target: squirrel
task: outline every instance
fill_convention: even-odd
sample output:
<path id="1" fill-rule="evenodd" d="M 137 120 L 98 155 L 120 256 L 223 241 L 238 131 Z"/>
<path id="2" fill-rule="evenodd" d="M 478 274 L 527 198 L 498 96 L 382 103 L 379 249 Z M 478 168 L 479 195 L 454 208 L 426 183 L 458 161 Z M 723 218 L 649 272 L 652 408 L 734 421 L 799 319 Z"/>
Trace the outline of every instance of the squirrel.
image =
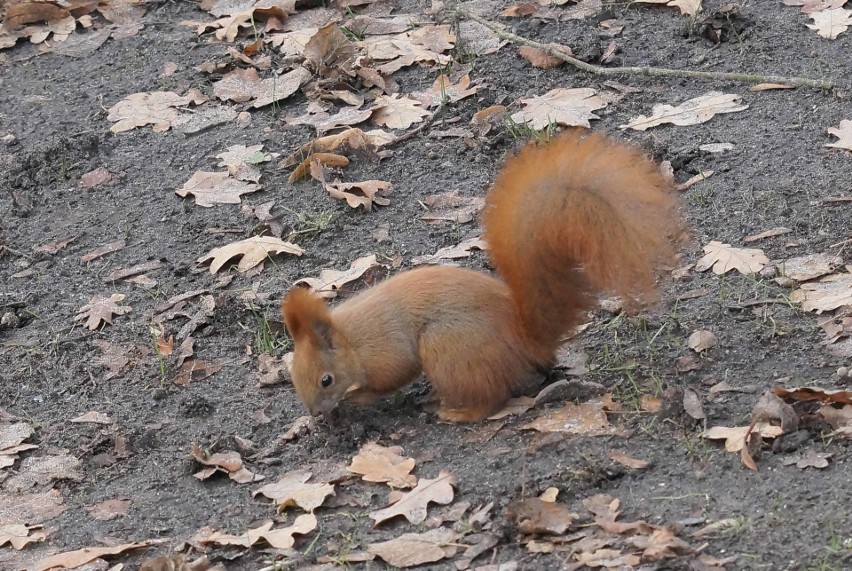
<path id="1" fill-rule="evenodd" d="M 295 344 L 291 373 L 296 392 L 313 415 L 330 413 L 342 400 L 365 405 L 406 385 L 424 374 L 440 400 L 439 419 L 451 422 L 477 422 L 499 410 L 510 397 L 529 387 L 552 367 L 564 336 L 578 326 L 603 292 L 619 295 L 628 303 L 648 301 L 656 291 L 656 268 L 673 262 L 683 226 L 671 183 L 642 151 L 605 136 L 572 129 L 543 144 L 529 143 L 515 156 L 508 159 L 487 195 L 483 215 L 484 241 L 499 278 L 462 267 L 430 266 L 403 271 L 330 309 L 321 297 L 303 288 L 292 289 L 282 300 L 283 321 Z"/>

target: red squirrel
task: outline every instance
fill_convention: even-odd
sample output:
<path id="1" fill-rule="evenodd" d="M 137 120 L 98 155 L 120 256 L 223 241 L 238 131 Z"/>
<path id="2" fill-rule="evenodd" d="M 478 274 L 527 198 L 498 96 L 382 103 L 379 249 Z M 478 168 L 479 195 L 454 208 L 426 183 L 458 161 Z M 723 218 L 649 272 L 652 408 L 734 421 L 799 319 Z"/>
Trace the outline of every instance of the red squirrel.
<path id="1" fill-rule="evenodd" d="M 580 324 L 600 293 L 612 293 L 634 301 L 646 298 L 655 291 L 655 269 L 673 260 L 681 222 L 671 185 L 651 159 L 635 148 L 598 134 L 573 129 L 544 144 L 530 143 L 507 162 L 487 195 L 483 216 L 484 238 L 499 278 L 460 267 L 431 266 L 404 271 L 331 308 L 318 296 L 304 288 L 292 289 L 281 302 L 285 326 L 296 343 L 291 375 L 297 393 L 313 415 L 328 413 L 343 400 L 365 405 L 410 383 L 422 374 L 430 381 L 440 401 L 439 418 L 452 422 L 477 422 L 499 410 L 511 396 L 528 387 L 555 363 L 555 354 L 565 335 Z"/>

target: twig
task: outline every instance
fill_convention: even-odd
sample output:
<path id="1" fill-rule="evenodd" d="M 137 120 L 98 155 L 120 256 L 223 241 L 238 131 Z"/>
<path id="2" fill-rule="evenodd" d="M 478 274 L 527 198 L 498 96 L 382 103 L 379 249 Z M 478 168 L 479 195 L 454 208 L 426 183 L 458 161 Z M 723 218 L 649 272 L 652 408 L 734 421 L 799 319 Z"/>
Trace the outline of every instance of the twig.
<path id="1" fill-rule="evenodd" d="M 424 130 L 431 126 L 436 120 L 440 114 L 442 114 L 446 106 L 444 102 L 442 102 L 427 120 L 417 127 L 403 134 L 384 146 L 385 147 L 393 146 L 408 140 L 414 137 Z"/>
<path id="2" fill-rule="evenodd" d="M 835 86 L 833 82 L 827 80 L 785 76 L 719 72 L 708 72 L 689 70 L 681 70 L 652 67 L 616 67 L 610 68 L 589 64 L 566 54 L 553 45 L 540 43 L 503 30 L 494 23 L 481 17 L 464 10 L 457 10 L 458 17 L 474 21 L 486 27 L 499 37 L 510 42 L 529 46 L 538 49 L 579 69 L 592 74 L 605 76 L 616 75 L 632 75 L 672 77 L 702 79 L 717 81 L 734 81 L 750 83 L 775 83 L 826 90 L 832 90 Z"/>

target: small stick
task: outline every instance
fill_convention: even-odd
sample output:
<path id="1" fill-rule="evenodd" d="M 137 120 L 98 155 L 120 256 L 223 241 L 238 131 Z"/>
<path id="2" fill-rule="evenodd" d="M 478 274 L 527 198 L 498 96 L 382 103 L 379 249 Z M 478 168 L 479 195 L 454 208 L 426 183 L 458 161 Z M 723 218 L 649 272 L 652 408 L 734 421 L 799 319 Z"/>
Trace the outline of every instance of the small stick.
<path id="1" fill-rule="evenodd" d="M 566 54 L 552 45 L 540 43 L 501 29 L 494 23 L 479 16 L 464 10 L 457 10 L 459 17 L 477 22 L 490 30 L 500 38 L 518 44 L 526 45 L 538 49 L 571 65 L 583 71 L 596 75 L 608 76 L 615 75 L 630 75 L 653 76 L 705 79 L 715 81 L 733 81 L 749 83 L 776 83 L 825 90 L 832 90 L 836 86 L 831 81 L 820 79 L 739 73 L 717 72 L 709 72 L 651 67 L 620 67 L 608 68 L 587 63 Z"/>

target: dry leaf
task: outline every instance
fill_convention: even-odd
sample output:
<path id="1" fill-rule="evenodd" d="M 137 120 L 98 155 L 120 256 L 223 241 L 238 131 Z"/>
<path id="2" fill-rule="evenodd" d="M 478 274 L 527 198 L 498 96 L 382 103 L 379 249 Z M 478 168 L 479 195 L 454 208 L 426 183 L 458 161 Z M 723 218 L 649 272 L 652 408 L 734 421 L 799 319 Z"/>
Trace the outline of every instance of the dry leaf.
<path id="1" fill-rule="evenodd" d="M 737 427 L 733 427 L 715 426 L 705 431 L 703 435 L 706 438 L 715 440 L 720 439 L 725 439 L 725 449 L 730 452 L 737 452 L 742 450 L 745 443 L 745 436 L 750 433 L 749 426 Z M 780 426 L 776 426 L 763 422 L 758 422 L 751 431 L 763 438 L 774 438 L 784 433 Z"/>
<path id="2" fill-rule="evenodd" d="M 565 63 L 562 59 L 551 55 L 545 51 L 529 46 L 523 45 L 518 48 L 519 55 L 528 61 L 534 68 L 547 69 L 557 67 Z M 566 46 L 560 46 L 566 53 L 566 55 L 572 55 L 571 49 Z"/>
<path id="3" fill-rule="evenodd" d="M 403 449 L 397 446 L 391 447 L 385 447 L 369 441 L 359 451 L 357 455 L 353 457 L 351 463 L 346 469 L 350 472 L 361 475 L 363 481 L 385 483 L 394 488 L 414 488 L 417 483 L 417 477 L 410 473 L 415 465 L 415 459 L 402 457 Z"/>
<path id="4" fill-rule="evenodd" d="M 243 461 L 239 453 L 234 451 L 229 451 L 218 453 L 210 453 L 196 444 L 192 444 L 191 458 L 208 467 L 196 473 L 193 476 L 200 480 L 206 479 L 218 472 L 226 473 L 230 479 L 238 483 L 250 483 L 263 480 L 265 476 L 253 473 L 244 466 Z"/>
<path id="5" fill-rule="evenodd" d="M 684 411 L 693 419 L 701 421 L 706 420 L 706 416 L 701 405 L 699 395 L 692 389 L 685 389 L 683 393 L 683 403 Z"/>
<path id="6" fill-rule="evenodd" d="M 430 116 L 429 112 L 423 109 L 420 102 L 410 98 L 402 97 L 397 94 L 391 95 L 381 95 L 375 99 L 375 110 L 372 116 L 372 122 L 381 126 L 386 126 L 391 129 L 405 129 L 409 127 L 414 123 L 419 122 L 424 118 Z"/>
<path id="7" fill-rule="evenodd" d="M 268 354 L 262 354 L 258 356 L 259 374 L 259 386 L 271 386 L 290 379 L 290 369 L 292 365 L 293 353 L 290 352 L 279 358 Z"/>
<path id="8" fill-rule="evenodd" d="M 101 167 L 82 175 L 79 182 L 79 186 L 85 188 L 92 188 L 106 183 L 113 179 L 114 175 L 105 168 Z"/>
<path id="9" fill-rule="evenodd" d="M 452 260 L 471 257 L 473 250 L 485 250 L 488 246 L 479 236 L 462 241 L 458 245 L 441 248 L 433 254 L 418 256 L 412 259 L 412 265 L 433 264 L 441 263 L 444 260 Z"/>
<path id="10" fill-rule="evenodd" d="M 421 202 L 428 209 L 427 213 L 421 216 L 421 220 L 431 223 L 446 221 L 456 224 L 470 223 L 474 218 L 485 206 L 484 198 L 476 196 L 462 197 L 457 189 L 451 192 L 435 195 L 430 195 Z"/>
<path id="11" fill-rule="evenodd" d="M 561 535 L 565 533 L 579 516 L 561 504 L 546 501 L 539 498 L 527 498 L 510 503 L 507 508 L 507 518 L 512 521 L 520 533 L 527 534 L 540 534 Z"/>
<path id="12" fill-rule="evenodd" d="M 622 432 L 609 424 L 605 410 L 614 410 L 615 406 L 610 395 L 605 395 L 577 405 L 568 401 L 561 408 L 550 410 L 533 421 L 521 427 L 522 430 L 535 430 L 541 432 L 556 432 L 570 434 L 603 435 L 618 434 Z"/>
<path id="13" fill-rule="evenodd" d="M 704 330 L 698 330 L 689 335 L 688 342 L 688 347 L 699 353 L 715 346 L 718 342 L 716 335 L 710 331 Z"/>
<path id="14" fill-rule="evenodd" d="M 229 261 L 235 257 L 242 257 L 237 267 L 239 272 L 245 272 L 255 267 L 271 255 L 279 253 L 286 253 L 300 256 L 305 252 L 302 248 L 295 244 L 276 238 L 264 236 L 254 236 L 254 237 L 229 244 L 212 250 L 206 255 L 198 259 L 197 263 L 201 264 L 211 259 L 210 273 L 215 274 Z"/>
<path id="15" fill-rule="evenodd" d="M 63 249 L 74 240 L 77 238 L 74 236 L 69 236 L 41 245 L 33 247 L 33 251 L 43 253 L 54 254 Z"/>
<path id="16" fill-rule="evenodd" d="M 334 485 L 327 483 L 307 483 L 313 474 L 309 471 L 305 470 L 297 470 L 287 474 L 276 482 L 265 485 L 253 491 L 252 496 L 261 494 L 277 502 L 279 511 L 295 505 L 306 511 L 311 512 L 322 505 L 329 496 L 335 494 Z"/>
<path id="17" fill-rule="evenodd" d="M 454 85 L 448 76 L 444 75 L 439 75 L 428 91 L 411 93 L 412 97 L 419 101 L 427 108 L 437 106 L 443 103 L 451 103 L 456 102 L 476 94 L 479 88 L 478 85 L 471 86 L 471 80 L 469 74 L 465 74 L 459 78 Z"/>
<path id="18" fill-rule="evenodd" d="M 453 500 L 454 494 L 453 489 L 456 483 L 455 477 L 449 472 L 441 471 L 438 477 L 434 479 L 421 478 L 416 487 L 402 496 L 393 504 L 383 509 L 375 511 L 369 514 L 374 521 L 374 526 L 397 516 L 404 516 L 410 523 L 419 524 L 426 520 L 428 503 L 448 504 Z"/>
<path id="19" fill-rule="evenodd" d="M 322 297 L 329 298 L 334 298 L 340 288 L 358 279 L 368 271 L 374 268 L 382 268 L 386 267 L 378 263 L 375 255 L 369 255 L 357 259 L 352 262 L 349 269 L 343 271 L 333 270 L 321 270 L 320 274 L 318 278 L 302 278 L 296 281 L 293 285 L 305 284 L 314 292 Z"/>
<path id="20" fill-rule="evenodd" d="M 186 121 L 188 118 L 177 108 L 186 106 L 193 102 L 199 103 L 205 101 L 192 94 L 181 96 L 173 92 L 143 92 L 130 95 L 109 108 L 107 120 L 116 123 L 109 129 L 115 134 L 151 124 L 154 132 L 163 132 Z"/>
<path id="21" fill-rule="evenodd" d="M 789 299 L 795 303 L 800 303 L 803 310 L 819 313 L 833 310 L 846 305 L 852 305 L 852 274 L 847 273 L 843 274 L 834 274 L 823 278 L 818 281 L 801 284 L 799 289 L 793 291 Z"/>
<path id="22" fill-rule="evenodd" d="M 641 131 L 666 123 L 682 126 L 700 124 L 708 121 L 717 114 L 737 112 L 748 108 L 747 104 L 740 104 L 741 96 L 736 94 L 725 94 L 718 92 L 712 92 L 689 100 L 678 106 L 663 104 L 654 105 L 651 116 L 640 116 L 626 124 L 618 126 L 621 130 L 629 128 Z"/>
<path id="23" fill-rule="evenodd" d="M 367 548 L 370 553 L 378 556 L 393 567 L 404 568 L 438 561 L 445 558 L 454 556 L 459 550 L 458 541 L 462 535 L 452 530 L 445 528 L 438 528 L 422 533 L 408 533 L 389 541 L 370 544 Z"/>
<path id="24" fill-rule="evenodd" d="M 30 543 L 42 541 L 46 539 L 46 534 L 38 529 L 42 526 L 29 526 L 21 524 L 4 524 L 0 523 L 0 547 L 3 547 L 8 542 L 14 550 L 20 550 Z"/>
<path id="25" fill-rule="evenodd" d="M 45 571 L 56 568 L 61 568 L 74 569 L 94 560 L 109 555 L 117 555 L 130 550 L 151 546 L 159 542 L 155 540 L 147 540 L 140 542 L 136 542 L 104 547 L 89 547 L 77 550 L 60 553 L 53 555 L 41 560 L 30 569 L 33 571 Z"/>
<path id="26" fill-rule="evenodd" d="M 254 529 L 250 529 L 243 534 L 239 536 L 221 532 L 216 532 L 207 528 L 200 530 L 189 540 L 191 544 L 195 543 L 200 544 L 215 543 L 221 545 L 234 545 L 249 548 L 262 539 L 275 549 L 291 549 L 295 543 L 294 534 L 308 534 L 317 527 L 317 518 L 312 514 L 302 514 L 295 518 L 292 526 L 284 528 L 272 529 L 274 523 L 270 521 Z"/>
<path id="27" fill-rule="evenodd" d="M 366 212 L 371 211 L 373 204 L 384 206 L 390 205 L 390 201 L 379 194 L 384 194 L 392 187 L 390 182 L 378 180 L 367 180 L 356 182 L 327 182 L 323 181 L 323 186 L 330 196 L 339 200 L 345 200 L 350 207 L 355 208 L 362 206 Z"/>
<path id="28" fill-rule="evenodd" d="M 811 280 L 830 273 L 837 267 L 843 264 L 843 258 L 839 256 L 834 256 L 830 254 L 812 254 L 788 259 L 780 267 L 780 272 L 783 276 L 799 282 Z"/>
<path id="29" fill-rule="evenodd" d="M 292 125 L 309 125 L 315 128 L 318 134 L 321 135 L 328 131 L 342 127 L 347 127 L 361 123 L 369 119 L 375 110 L 374 108 L 362 109 L 355 107 L 345 107 L 333 115 L 326 112 L 307 114 L 297 117 L 288 117 L 284 119 L 285 123 Z"/>
<path id="30" fill-rule="evenodd" d="M 311 78 L 312 73 L 303 67 L 299 67 L 281 76 L 275 76 L 264 79 L 260 79 L 255 68 L 251 67 L 246 69 L 238 68 L 230 72 L 214 85 L 213 94 L 220 99 L 238 102 L 251 102 L 251 108 L 259 108 L 287 98 L 294 93 L 306 82 Z"/>
<path id="31" fill-rule="evenodd" d="M 520 415 L 531 409 L 536 403 L 536 399 L 532 397 L 522 396 L 509 399 L 501 410 L 488 417 L 487 420 L 499 420 L 512 415 Z"/>
<path id="32" fill-rule="evenodd" d="M 800 387 L 789 389 L 781 387 L 776 387 L 772 389 L 774 394 L 780 397 L 804 401 L 817 401 L 826 404 L 837 404 L 852 405 L 852 390 L 828 390 L 816 387 Z"/>
<path id="33" fill-rule="evenodd" d="M 91 411 L 70 420 L 73 423 L 92 423 L 109 425 L 114 422 L 109 416 L 104 413 L 95 411 Z"/>
<path id="34" fill-rule="evenodd" d="M 703 171 L 692 177 L 683 183 L 676 186 L 676 190 L 681 192 L 686 190 L 697 183 L 705 180 L 716 173 L 712 170 L 707 171 Z"/>
<path id="35" fill-rule="evenodd" d="M 120 250 L 125 247 L 126 243 L 124 239 L 121 239 L 114 242 L 109 243 L 94 250 L 82 256 L 81 257 L 81 262 L 86 263 L 92 261 L 110 253 Z"/>
<path id="36" fill-rule="evenodd" d="M 701 0 L 636 0 L 637 3 L 659 4 L 663 4 L 667 6 L 676 7 L 679 9 L 682 15 L 693 16 L 697 14 L 701 9 Z"/>
<path id="37" fill-rule="evenodd" d="M 376 131 L 367 133 L 357 128 L 350 128 L 340 133 L 319 138 L 303 145 L 293 153 L 279 163 L 278 168 L 287 168 L 304 162 L 304 158 L 315 153 L 326 153 L 334 151 L 346 152 L 350 150 L 371 153 L 380 145 L 380 141 L 374 136 Z"/>
<path id="38" fill-rule="evenodd" d="M 228 171 L 218 172 L 197 171 L 192 176 L 182 187 L 175 190 L 176 194 L 185 197 L 190 194 L 194 195 L 196 205 L 206 207 L 212 207 L 216 204 L 240 204 L 242 195 L 252 193 L 261 189 L 260 185 L 248 182 L 231 177 Z"/>
<path id="39" fill-rule="evenodd" d="M 748 236 L 743 239 L 743 243 L 749 243 L 763 239 L 791 233 L 792 231 L 791 229 L 784 227 L 777 227 L 770 230 L 765 231 L 757 234 Z"/>
<path id="40" fill-rule="evenodd" d="M 837 128 L 829 128 L 826 130 L 840 140 L 824 145 L 828 147 L 838 148 L 852 151 L 852 120 L 842 120 Z"/>
<path id="41" fill-rule="evenodd" d="M 712 241 L 704 247 L 705 255 L 695 264 L 696 271 L 702 272 L 712 268 L 715 274 L 722 275 L 732 270 L 736 270 L 743 274 L 749 275 L 758 272 L 768 264 L 769 260 L 761 249 L 735 248 L 730 245 L 716 241 Z"/>
<path id="42" fill-rule="evenodd" d="M 766 391 L 761 397 L 755 406 L 752 411 L 752 423 L 778 421 L 784 433 L 790 433 L 798 430 L 799 418 L 795 410 L 772 391 Z"/>
<path id="43" fill-rule="evenodd" d="M 121 498 L 119 499 L 113 499 L 104 501 L 87 508 L 89 515 L 96 520 L 107 521 L 126 516 L 133 501 L 127 498 Z"/>
<path id="44" fill-rule="evenodd" d="M 229 175 L 241 181 L 257 183 L 261 175 L 258 165 L 264 162 L 269 162 L 280 155 L 277 153 L 267 153 L 262 151 L 264 144 L 251 145 L 253 146 L 237 145 L 232 145 L 224 152 L 215 156 L 220 159 L 219 166 L 223 166 L 227 167 Z"/>
<path id="45" fill-rule="evenodd" d="M 840 34 L 845 32 L 852 24 L 852 10 L 847 10 L 839 7 L 812 13 L 809 16 L 814 20 L 814 24 L 806 24 L 807 27 L 816 31 L 821 37 L 829 39 L 836 39 Z"/>
<path id="46" fill-rule="evenodd" d="M 592 112 L 607 106 L 606 102 L 596 94 L 596 90 L 589 88 L 581 88 L 567 89 L 559 88 L 550 91 L 544 95 L 520 100 L 525 109 L 511 115 L 512 120 L 517 123 L 529 123 L 534 130 L 541 130 L 552 124 L 556 124 L 570 127 L 575 126 L 590 127 L 590 119 L 600 118 Z"/>
<path id="47" fill-rule="evenodd" d="M 647 468 L 650 464 L 650 462 L 633 458 L 620 451 L 612 451 L 609 456 L 612 460 L 618 463 L 637 470 Z"/>
<path id="48" fill-rule="evenodd" d="M 114 293 L 108 298 L 98 294 L 93 297 L 88 304 L 79 309 L 78 314 L 74 317 L 75 321 L 86 320 L 85 327 L 93 331 L 98 329 L 101 325 L 101 323 L 112 324 L 112 318 L 116 315 L 124 315 L 132 311 L 132 307 L 128 306 L 120 306 L 117 304 L 125 299 L 125 294 Z"/>
<path id="49" fill-rule="evenodd" d="M 313 173 L 316 169 L 315 164 L 325 167 L 336 168 L 342 168 L 348 165 L 350 161 L 347 157 L 341 155 L 330 153 L 319 152 L 313 153 L 306 157 L 296 168 L 288 178 L 288 182 L 293 183 Z"/>
<path id="50" fill-rule="evenodd" d="M 820 453 L 813 450 L 808 450 L 798 459 L 793 458 L 791 463 L 795 463 L 798 468 L 803 469 L 810 467 L 820 469 L 826 468 L 829 464 L 828 460 L 833 456 L 833 453 Z"/>
<path id="51" fill-rule="evenodd" d="M 223 363 L 218 361 L 209 362 L 194 358 L 188 358 L 178 367 L 178 373 L 174 380 L 174 384 L 179 385 L 185 385 L 191 381 L 198 382 L 210 377 L 222 368 Z"/>

